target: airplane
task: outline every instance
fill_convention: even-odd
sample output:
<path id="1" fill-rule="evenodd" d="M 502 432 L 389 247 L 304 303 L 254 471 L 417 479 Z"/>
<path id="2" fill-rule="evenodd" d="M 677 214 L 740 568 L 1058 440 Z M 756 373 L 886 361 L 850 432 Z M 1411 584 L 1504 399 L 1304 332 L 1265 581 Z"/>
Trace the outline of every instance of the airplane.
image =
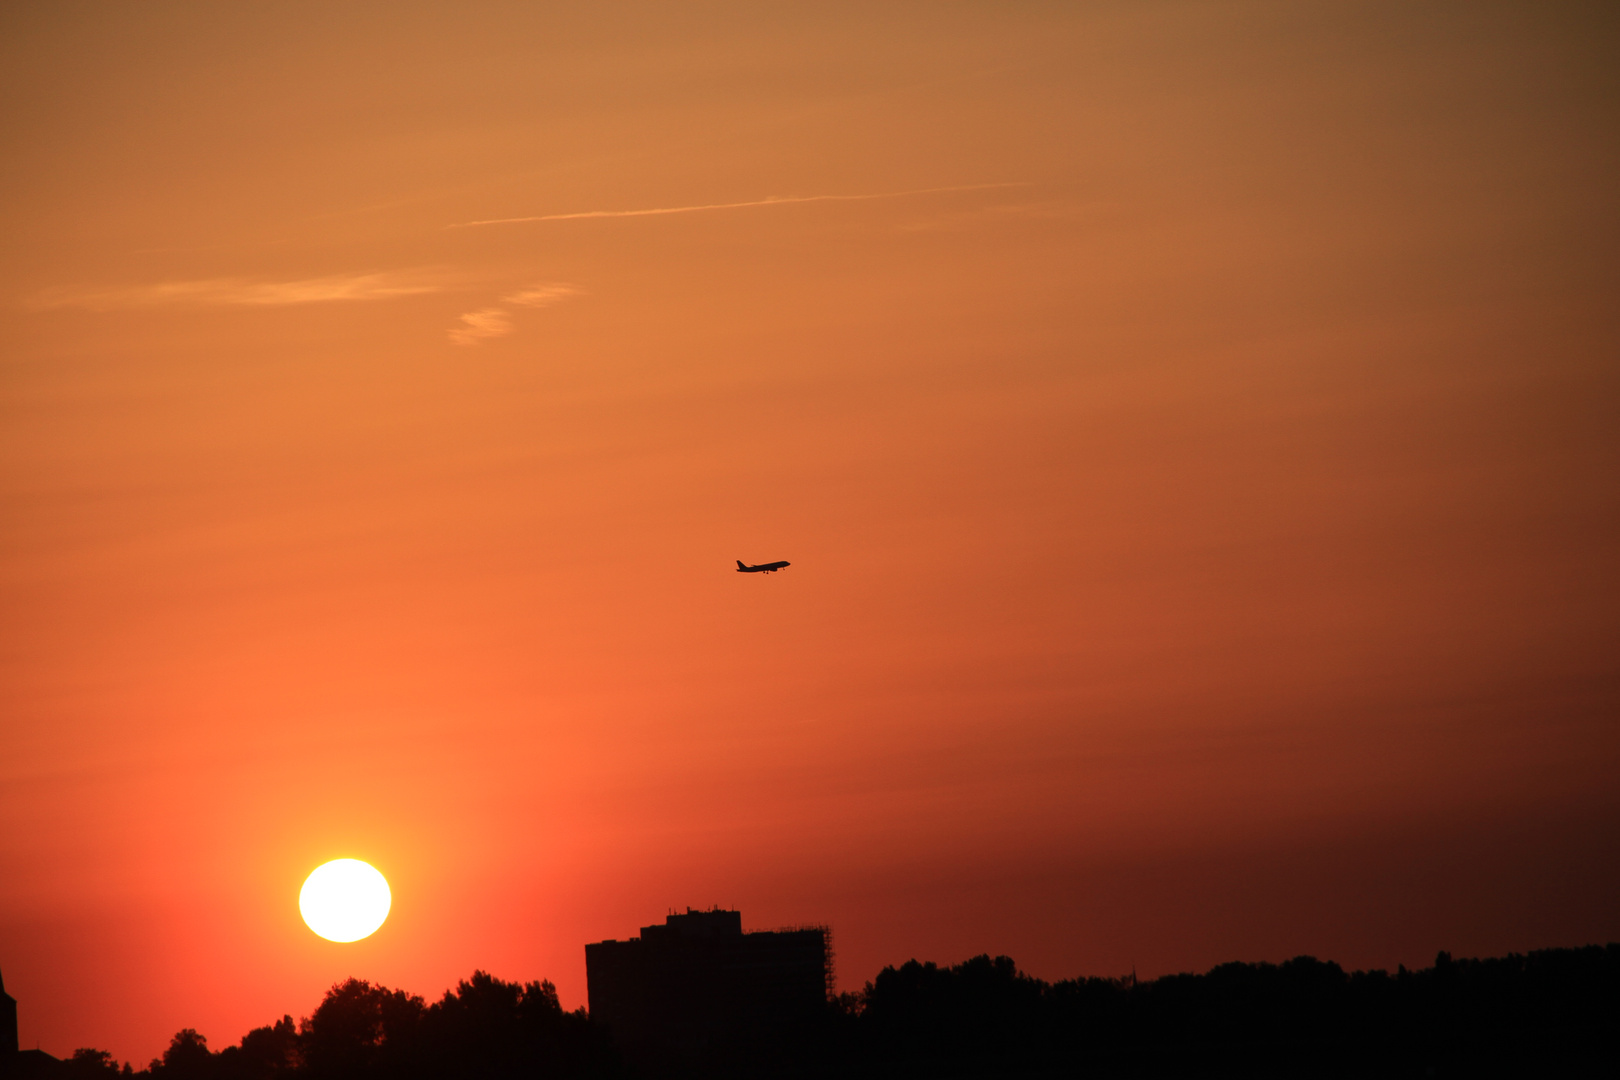
<path id="1" fill-rule="evenodd" d="M 757 565 L 747 565 L 741 560 L 737 560 L 737 573 L 771 573 L 791 565 L 788 561 L 780 561 Z"/>

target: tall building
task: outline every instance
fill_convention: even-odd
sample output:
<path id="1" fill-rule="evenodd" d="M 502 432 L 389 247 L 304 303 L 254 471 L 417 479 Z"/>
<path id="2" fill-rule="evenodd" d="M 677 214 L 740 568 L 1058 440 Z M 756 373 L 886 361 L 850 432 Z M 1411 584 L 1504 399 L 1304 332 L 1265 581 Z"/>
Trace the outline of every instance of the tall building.
<path id="1" fill-rule="evenodd" d="M 5 992 L 3 979 L 0 975 L 0 1069 L 5 1069 L 19 1050 L 18 1017 L 16 1001 Z"/>
<path id="2" fill-rule="evenodd" d="M 17 1002 L 5 992 L 3 978 L 0 978 L 0 1077 L 4 1080 L 46 1080 L 59 1074 L 63 1064 L 40 1049 L 20 1050 Z"/>
<path id="3" fill-rule="evenodd" d="M 833 974 L 829 929 L 817 927 L 743 933 L 739 911 L 687 909 L 684 914 L 670 914 L 663 925 L 641 927 L 639 936 L 625 941 L 611 940 L 585 945 L 590 1015 L 607 1029 L 628 1059 L 643 1064 L 699 1066 L 772 1060 L 808 1043 L 825 1019 Z"/>

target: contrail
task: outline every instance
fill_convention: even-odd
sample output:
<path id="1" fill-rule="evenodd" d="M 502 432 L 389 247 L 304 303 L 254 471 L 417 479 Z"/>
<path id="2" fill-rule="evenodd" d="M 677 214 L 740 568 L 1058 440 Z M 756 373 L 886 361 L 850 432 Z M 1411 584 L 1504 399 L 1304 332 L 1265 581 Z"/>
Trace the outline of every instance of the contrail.
<path id="1" fill-rule="evenodd" d="M 630 210 L 603 210 L 473 221 L 451 225 L 445 228 L 461 228 L 505 224 L 600 218 L 616 218 L 680 214 L 704 211 L 829 201 L 864 201 L 924 194 L 968 191 L 1031 186 L 1027 181 L 940 187 L 871 194 L 796 196 L 770 196 L 763 199 L 739 202 Z"/>

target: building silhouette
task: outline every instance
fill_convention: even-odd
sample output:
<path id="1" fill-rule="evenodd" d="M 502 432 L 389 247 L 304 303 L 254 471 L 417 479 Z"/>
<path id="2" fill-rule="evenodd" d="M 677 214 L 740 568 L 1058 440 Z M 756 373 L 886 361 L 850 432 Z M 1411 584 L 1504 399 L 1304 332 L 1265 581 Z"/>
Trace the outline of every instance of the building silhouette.
<path id="1" fill-rule="evenodd" d="M 17 1002 L 4 991 L 3 974 L 0 974 L 0 1070 L 7 1070 L 12 1060 L 20 1049 L 19 1042 Z"/>
<path id="2" fill-rule="evenodd" d="M 0 1077 L 9 1080 L 34 1080 L 55 1075 L 61 1063 L 52 1056 L 38 1049 L 24 1050 L 20 1049 L 17 1002 L 4 990 L 3 976 L 0 976 Z"/>
<path id="3" fill-rule="evenodd" d="M 790 1055 L 813 1039 L 826 1017 L 833 976 L 829 929 L 821 926 L 743 933 L 740 912 L 717 909 L 701 912 L 688 908 L 684 914 L 670 914 L 663 925 L 642 926 L 639 937 L 585 945 L 589 1009 L 592 1020 L 606 1028 L 627 1059 L 642 1066 L 671 1067 L 769 1062 Z"/>

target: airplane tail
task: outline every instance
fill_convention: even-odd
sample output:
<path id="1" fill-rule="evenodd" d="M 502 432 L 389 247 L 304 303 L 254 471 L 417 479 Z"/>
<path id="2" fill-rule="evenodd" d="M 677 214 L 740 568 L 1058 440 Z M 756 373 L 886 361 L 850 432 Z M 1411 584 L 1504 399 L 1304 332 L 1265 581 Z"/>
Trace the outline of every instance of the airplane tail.
<path id="1" fill-rule="evenodd" d="M 737 566 L 739 570 L 746 570 L 746 565 L 740 558 L 737 562 Z"/>

